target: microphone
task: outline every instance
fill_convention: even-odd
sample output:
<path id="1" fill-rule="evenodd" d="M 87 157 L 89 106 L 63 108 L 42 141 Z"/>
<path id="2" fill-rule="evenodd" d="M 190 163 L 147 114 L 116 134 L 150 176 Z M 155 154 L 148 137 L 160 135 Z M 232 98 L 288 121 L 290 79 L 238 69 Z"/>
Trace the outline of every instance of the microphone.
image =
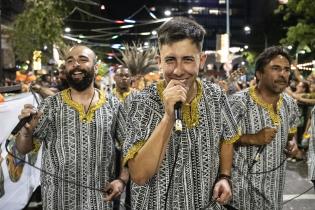
<path id="1" fill-rule="evenodd" d="M 257 162 L 260 160 L 260 156 L 265 148 L 265 145 L 261 145 L 258 149 L 255 156 L 254 161 Z"/>
<path id="2" fill-rule="evenodd" d="M 22 118 L 19 122 L 14 128 L 11 133 L 12 135 L 16 135 L 22 128 L 26 123 L 30 122 L 32 118 L 32 113 L 30 116 Z"/>
<path id="3" fill-rule="evenodd" d="M 175 131 L 177 132 L 181 132 L 182 130 L 182 122 L 181 109 L 182 103 L 183 102 L 180 101 L 176 102 L 174 106 L 175 122 Z"/>
<path id="4" fill-rule="evenodd" d="M 11 132 L 10 136 L 7 138 L 6 142 L 5 146 L 6 144 L 6 148 L 7 147 L 9 143 L 14 137 L 22 128 L 26 123 L 30 122 L 33 116 L 32 117 L 32 113 L 30 116 L 23 118 L 19 121 L 19 122 L 14 128 Z"/>

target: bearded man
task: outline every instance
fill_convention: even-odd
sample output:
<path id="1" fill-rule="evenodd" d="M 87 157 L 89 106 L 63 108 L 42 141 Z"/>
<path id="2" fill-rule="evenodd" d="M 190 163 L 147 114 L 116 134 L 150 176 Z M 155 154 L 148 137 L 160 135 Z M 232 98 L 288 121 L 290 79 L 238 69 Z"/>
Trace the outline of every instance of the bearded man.
<path id="1" fill-rule="evenodd" d="M 283 207 L 283 196 L 285 180 L 286 164 L 286 156 L 295 156 L 298 150 L 295 142 L 292 138 L 295 134 L 297 129 L 299 112 L 296 102 L 289 96 L 283 92 L 288 85 L 291 68 L 291 60 L 289 54 L 282 48 L 275 45 L 264 50 L 257 58 L 255 66 L 255 74 L 257 81 L 256 85 L 234 94 L 229 99 L 231 106 L 232 112 L 241 129 L 241 136 L 238 142 L 234 146 L 234 154 L 232 172 L 233 194 L 233 198 L 227 209 L 252 210 L 252 209 L 281 210 Z"/>
<path id="2" fill-rule="evenodd" d="M 112 202 L 104 202 L 102 195 L 103 189 L 105 185 L 105 200 L 110 201 L 121 194 L 128 179 L 128 174 L 127 170 L 122 170 L 119 177 L 115 179 L 115 141 L 120 141 L 120 145 L 124 138 L 124 131 L 125 125 L 123 108 L 115 97 L 108 96 L 93 86 L 94 78 L 96 74 L 96 55 L 91 49 L 85 46 L 76 46 L 71 49 L 66 57 L 65 68 L 66 77 L 70 88 L 47 98 L 41 103 L 37 111 L 30 105 L 25 105 L 20 116 L 21 119 L 33 114 L 33 119 L 23 127 L 16 137 L 16 147 L 20 153 L 25 154 L 33 149 L 33 136 L 44 142 L 42 166 L 43 170 L 49 172 L 41 174 L 43 209 L 113 209 Z"/>

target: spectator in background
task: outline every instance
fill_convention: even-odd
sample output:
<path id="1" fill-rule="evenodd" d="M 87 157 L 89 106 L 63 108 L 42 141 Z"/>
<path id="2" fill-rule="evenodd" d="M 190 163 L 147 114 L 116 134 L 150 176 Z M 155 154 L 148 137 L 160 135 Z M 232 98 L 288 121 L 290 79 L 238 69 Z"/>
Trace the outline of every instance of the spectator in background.
<path id="1" fill-rule="evenodd" d="M 127 96 L 132 92 L 131 83 L 131 76 L 129 71 L 128 68 L 122 67 L 124 66 L 117 66 L 119 67 L 115 70 L 114 79 L 115 83 L 115 87 L 113 90 L 113 94 L 122 102 L 124 102 Z"/>
<path id="2" fill-rule="evenodd" d="M 309 144 L 308 155 L 308 175 L 309 179 L 313 182 L 314 188 L 315 191 L 315 108 L 313 108 L 311 116 L 311 135 Z"/>
<path id="3" fill-rule="evenodd" d="M 300 116 L 299 117 L 299 124 L 297 128 L 297 134 L 296 136 L 297 140 L 296 140 L 299 147 L 301 148 L 301 142 L 303 138 L 303 135 L 305 132 L 307 121 L 307 120 L 310 116 L 310 113 L 311 109 L 309 109 L 309 105 L 301 101 L 301 96 L 305 94 L 309 94 L 310 90 L 310 86 L 307 80 L 302 80 L 298 82 L 296 86 L 296 90 L 293 92 L 288 88 L 287 87 L 286 92 L 296 100 L 298 104 Z"/>
<path id="4" fill-rule="evenodd" d="M 59 68 L 57 82 L 57 86 L 53 87 L 50 87 L 50 83 L 48 86 L 47 81 L 46 79 L 44 85 L 43 82 L 36 82 L 36 83 L 32 85 L 33 90 L 42 96 L 42 98 L 47 98 L 45 97 L 51 96 L 55 94 L 60 91 L 62 91 L 68 88 L 69 88 L 69 86 L 66 79 L 65 69 L 65 65 L 63 64 L 61 64 Z"/>

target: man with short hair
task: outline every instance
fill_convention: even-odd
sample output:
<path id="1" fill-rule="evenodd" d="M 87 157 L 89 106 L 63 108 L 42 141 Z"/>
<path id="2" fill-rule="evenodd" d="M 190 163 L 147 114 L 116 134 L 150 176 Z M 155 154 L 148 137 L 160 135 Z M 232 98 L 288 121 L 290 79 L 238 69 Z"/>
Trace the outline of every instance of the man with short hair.
<path id="1" fill-rule="evenodd" d="M 33 114 L 33 120 L 20 130 L 16 140 L 16 147 L 21 154 L 27 154 L 33 147 L 33 136 L 44 142 L 42 167 L 44 171 L 41 175 L 43 209 L 112 209 L 112 203 L 103 201 L 103 189 L 105 185 L 105 200 L 109 201 L 121 194 L 128 179 L 128 173 L 124 168 L 117 179 L 115 175 L 115 143 L 118 139 L 121 145 L 124 140 L 124 133 L 125 125 L 123 108 L 115 97 L 105 95 L 103 91 L 94 88 L 93 84 L 96 73 L 96 55 L 91 49 L 85 46 L 75 46 L 69 52 L 66 58 L 65 69 L 66 77 L 70 88 L 47 98 L 40 105 L 37 113 L 31 105 L 26 105 L 19 118 L 23 118 Z"/>
<path id="2" fill-rule="evenodd" d="M 113 76 L 115 83 L 115 88 L 113 89 L 113 93 L 121 103 L 126 111 L 128 110 L 128 106 L 130 102 L 132 99 L 133 89 L 129 86 L 131 86 L 131 76 L 128 68 L 124 67 L 125 66 L 119 65 L 115 71 L 114 78 Z M 130 209 L 131 202 L 130 187 L 130 181 L 128 181 L 128 182 L 125 189 L 125 207 L 127 210 Z M 123 146 L 122 145 L 118 145 L 116 153 L 117 157 L 121 157 L 122 153 L 123 152 L 119 149 Z M 116 167 L 120 170 L 121 164 L 121 160 L 117 158 Z M 116 172 L 120 173 L 120 171 L 119 170 Z"/>
<path id="3" fill-rule="evenodd" d="M 289 80 L 291 60 L 288 54 L 280 47 L 270 47 L 258 56 L 255 67 L 256 73 L 257 84 L 233 95 L 229 99 L 233 113 L 241 128 L 242 135 L 237 143 L 234 147 L 234 153 L 232 173 L 233 193 L 233 199 L 228 209 L 250 210 L 257 209 L 268 209 L 273 210 L 282 209 L 282 205 L 286 165 L 286 154 L 295 155 L 297 151 L 296 143 L 291 141 L 296 129 L 298 122 L 298 109 L 297 105 L 292 98 L 283 92 L 288 85 Z"/>
<path id="4" fill-rule="evenodd" d="M 129 71 L 128 68 L 122 67 L 124 66 L 120 66 L 115 70 L 114 79 L 115 83 L 115 87 L 113 90 L 113 94 L 122 102 L 124 102 L 127 97 L 128 96 L 129 96 L 132 91 L 131 87 L 130 89 L 131 83 L 131 76 Z"/>
<path id="5" fill-rule="evenodd" d="M 237 126 L 229 106 L 226 96 L 219 86 L 199 80 L 197 77 L 205 62 L 206 56 L 202 51 L 202 47 L 205 31 L 203 27 L 191 19 L 180 17 L 175 17 L 161 26 L 158 32 L 159 53 L 158 62 L 164 74 L 165 79 L 144 89 L 132 98 L 128 115 L 127 124 L 126 141 L 124 145 L 124 164 L 128 164 L 132 181 L 132 209 L 184 209 L 188 210 L 205 208 L 210 209 L 221 209 L 220 204 L 228 202 L 231 197 L 230 178 L 233 150 L 233 144 L 238 138 Z M 182 116 L 182 131 L 175 130 L 174 104 L 182 103 L 181 109 L 176 109 Z"/>

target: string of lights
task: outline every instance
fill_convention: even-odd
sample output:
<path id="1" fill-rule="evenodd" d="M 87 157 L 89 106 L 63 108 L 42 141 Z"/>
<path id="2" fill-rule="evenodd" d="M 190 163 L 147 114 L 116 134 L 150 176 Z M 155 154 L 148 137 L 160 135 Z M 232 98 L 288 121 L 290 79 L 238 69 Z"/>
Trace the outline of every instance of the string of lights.
<path id="1" fill-rule="evenodd" d="M 297 67 L 299 70 L 309 71 L 313 71 L 314 69 L 315 64 L 315 60 L 313 61 L 301 64 L 298 64 Z"/>
<path id="2" fill-rule="evenodd" d="M 153 24 L 155 24 L 167 21 L 171 19 L 170 17 L 158 19 L 148 8 L 146 5 L 144 5 L 141 7 L 124 20 L 115 20 L 102 17 L 91 13 L 83 9 L 76 6 L 64 20 L 72 22 L 100 23 L 111 24 L 119 24 L 118 26 L 97 28 L 85 29 L 78 28 L 70 29 L 69 27 L 65 28 L 66 33 L 63 38 L 79 43 L 92 44 L 98 45 L 100 41 L 107 41 L 111 40 L 116 39 L 122 36 L 156 36 L 156 30 L 151 31 L 133 32 L 127 29 L 137 28 Z M 101 20 L 102 21 L 95 21 L 79 20 L 67 19 L 76 12 L 78 12 L 87 16 Z M 155 20 L 143 20 L 139 21 L 130 19 L 132 18 L 143 10 L 144 10 Z M 94 35 L 74 34 L 70 34 L 69 31 L 78 32 L 92 32 L 99 33 Z"/>

